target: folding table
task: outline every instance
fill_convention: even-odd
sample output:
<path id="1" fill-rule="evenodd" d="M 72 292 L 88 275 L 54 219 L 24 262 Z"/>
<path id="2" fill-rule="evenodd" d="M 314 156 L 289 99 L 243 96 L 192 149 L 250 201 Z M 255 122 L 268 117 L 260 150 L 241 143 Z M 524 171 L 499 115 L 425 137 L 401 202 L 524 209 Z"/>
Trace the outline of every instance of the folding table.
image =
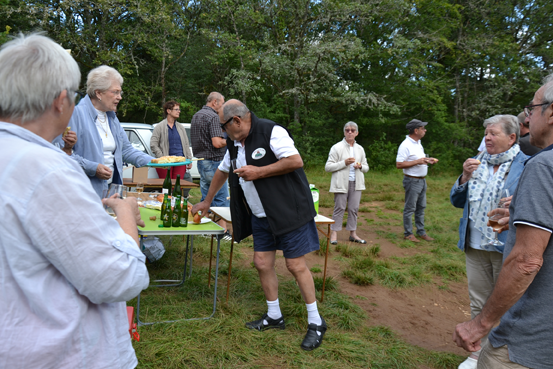
<path id="1" fill-rule="evenodd" d="M 174 287 L 182 285 L 185 282 L 187 273 L 188 252 L 190 248 L 190 266 L 188 272 L 190 278 L 192 271 L 193 243 L 194 235 L 222 235 L 225 230 L 212 221 L 202 224 L 194 224 L 189 222 L 187 227 L 179 227 L 163 228 L 158 226 L 162 223 L 160 217 L 160 211 L 146 208 L 140 208 L 141 218 L 145 223 L 145 227 L 138 227 L 138 233 L 140 237 L 140 242 L 141 250 L 143 247 L 143 236 L 149 236 L 178 235 L 187 236 L 184 267 L 182 279 L 176 280 L 154 280 L 157 284 L 150 284 L 150 287 Z M 216 312 L 218 271 L 220 248 L 220 241 L 218 238 L 217 245 L 213 307 L 212 315 L 207 317 L 180 319 L 156 322 L 142 322 L 140 319 L 140 293 L 137 299 L 137 310 L 136 314 L 137 320 L 139 326 L 160 323 L 169 323 L 178 321 L 193 320 L 210 319 Z M 150 217 L 156 215 L 156 220 L 150 220 Z"/>

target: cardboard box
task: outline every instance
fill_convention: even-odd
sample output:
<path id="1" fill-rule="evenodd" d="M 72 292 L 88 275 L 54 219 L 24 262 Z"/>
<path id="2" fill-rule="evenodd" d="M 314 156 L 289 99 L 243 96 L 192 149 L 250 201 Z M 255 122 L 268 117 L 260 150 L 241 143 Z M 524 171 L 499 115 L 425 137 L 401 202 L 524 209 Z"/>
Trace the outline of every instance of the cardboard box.
<path id="1" fill-rule="evenodd" d="M 144 167 L 138 168 L 134 167 L 133 170 L 133 174 L 132 179 L 134 183 L 141 182 L 146 183 L 148 179 L 148 167 Z"/>

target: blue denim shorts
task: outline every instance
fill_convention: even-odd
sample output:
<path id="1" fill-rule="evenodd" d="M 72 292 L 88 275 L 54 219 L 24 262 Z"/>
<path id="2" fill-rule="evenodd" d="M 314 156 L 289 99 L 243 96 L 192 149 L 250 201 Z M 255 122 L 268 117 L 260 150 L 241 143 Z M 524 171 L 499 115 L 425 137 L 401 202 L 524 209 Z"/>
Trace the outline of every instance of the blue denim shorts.
<path id="1" fill-rule="evenodd" d="M 258 252 L 282 250 L 285 258 L 296 258 L 304 255 L 319 249 L 319 242 L 317 230 L 314 219 L 299 228 L 283 235 L 277 236 L 272 233 L 267 218 L 258 218 L 252 215 L 252 230 L 254 242 L 254 251 Z"/>

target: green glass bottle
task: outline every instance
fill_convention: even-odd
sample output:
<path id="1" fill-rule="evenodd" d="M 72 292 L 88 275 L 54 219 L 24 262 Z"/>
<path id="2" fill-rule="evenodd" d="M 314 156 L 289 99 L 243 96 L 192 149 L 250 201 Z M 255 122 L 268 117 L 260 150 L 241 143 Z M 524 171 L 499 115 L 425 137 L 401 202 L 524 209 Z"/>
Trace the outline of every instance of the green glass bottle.
<path id="1" fill-rule="evenodd" d="M 188 217 L 189 213 L 188 209 L 187 198 L 183 198 L 182 210 L 180 218 L 180 222 L 179 226 L 182 227 L 187 227 L 188 221 Z"/>
<path id="2" fill-rule="evenodd" d="M 180 227 L 180 221 L 181 213 L 182 209 L 181 202 L 182 193 L 180 183 L 180 175 L 177 175 L 177 177 L 175 187 L 173 192 L 172 201 L 173 208 L 172 221 L 172 225 L 176 227 Z"/>
<path id="3" fill-rule="evenodd" d="M 166 190 L 168 194 L 168 196 L 171 196 L 172 188 L 172 184 L 170 176 L 170 169 L 167 169 L 167 173 L 162 187 L 162 191 L 165 195 Z"/>
<path id="4" fill-rule="evenodd" d="M 164 193 L 164 201 L 162 207 L 162 211 L 164 207 L 165 208 L 165 212 L 163 214 L 162 219 L 163 227 L 167 228 L 171 227 L 172 219 L 172 214 L 171 203 L 168 197 L 168 193 Z"/>

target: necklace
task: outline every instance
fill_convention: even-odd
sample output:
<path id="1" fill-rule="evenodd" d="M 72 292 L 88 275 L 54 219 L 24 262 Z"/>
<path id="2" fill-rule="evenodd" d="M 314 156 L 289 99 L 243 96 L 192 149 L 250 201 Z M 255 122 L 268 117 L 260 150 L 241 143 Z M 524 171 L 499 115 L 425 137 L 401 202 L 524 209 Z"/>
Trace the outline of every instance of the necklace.
<path id="1" fill-rule="evenodd" d="M 98 114 L 97 119 L 97 120 L 100 124 L 100 126 L 104 132 L 107 139 L 108 135 L 108 132 L 109 126 L 106 124 L 106 128 L 104 128 L 104 123 L 108 123 L 107 122 L 107 115 L 104 115 L 104 120 L 100 119 L 100 115 L 102 114 Z"/>

